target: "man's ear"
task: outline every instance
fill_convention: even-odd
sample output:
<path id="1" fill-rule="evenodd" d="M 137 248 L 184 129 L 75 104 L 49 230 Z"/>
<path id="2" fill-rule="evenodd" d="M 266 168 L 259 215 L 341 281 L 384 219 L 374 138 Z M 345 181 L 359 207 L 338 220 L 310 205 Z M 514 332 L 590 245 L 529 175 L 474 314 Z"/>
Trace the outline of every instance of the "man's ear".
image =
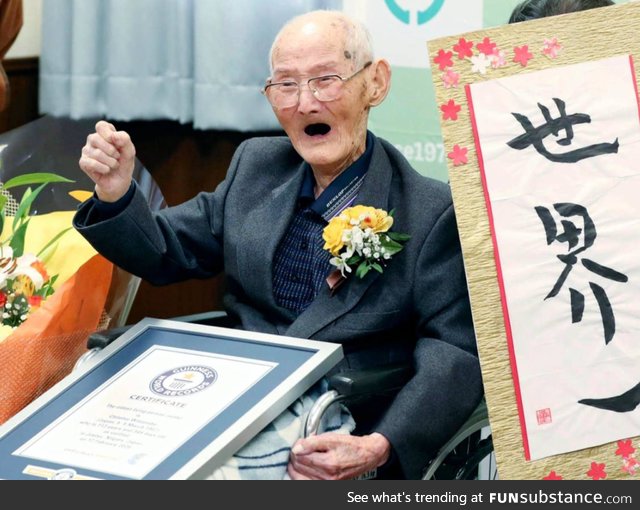
<path id="1" fill-rule="evenodd" d="M 376 60 L 372 65 L 373 69 L 371 70 L 372 78 L 370 84 L 370 97 L 369 106 L 377 106 L 384 100 L 390 90 L 391 72 L 390 64 L 384 59 Z"/>

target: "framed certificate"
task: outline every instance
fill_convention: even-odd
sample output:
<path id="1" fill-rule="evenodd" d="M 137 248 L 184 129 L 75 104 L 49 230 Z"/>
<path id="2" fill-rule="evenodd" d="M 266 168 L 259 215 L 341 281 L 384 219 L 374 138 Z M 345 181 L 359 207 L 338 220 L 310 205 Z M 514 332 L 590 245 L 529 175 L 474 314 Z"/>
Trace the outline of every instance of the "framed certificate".
<path id="1" fill-rule="evenodd" d="M 209 475 L 343 358 L 342 347 L 337 344 L 154 319 L 145 319 L 0 427 L 0 479 L 63 478 L 86 479 L 197 479 Z"/>

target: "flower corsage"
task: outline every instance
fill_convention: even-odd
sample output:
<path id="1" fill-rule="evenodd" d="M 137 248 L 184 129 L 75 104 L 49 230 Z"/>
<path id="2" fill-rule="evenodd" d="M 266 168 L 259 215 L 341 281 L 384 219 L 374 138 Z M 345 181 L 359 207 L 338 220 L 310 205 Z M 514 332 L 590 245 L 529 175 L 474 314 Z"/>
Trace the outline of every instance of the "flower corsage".
<path id="1" fill-rule="evenodd" d="M 333 288 L 349 274 L 355 270 L 355 275 L 360 278 L 364 278 L 368 272 L 372 269 L 381 273 L 391 257 L 403 249 L 403 243 L 410 239 L 410 235 L 389 231 L 393 224 L 393 210 L 389 213 L 381 209 L 361 205 L 357 205 L 346 209 L 340 214 L 331 219 L 329 224 L 323 229 L 324 249 L 329 251 L 333 256 L 329 262 L 336 267 L 336 278 L 329 277 L 328 284 Z"/>

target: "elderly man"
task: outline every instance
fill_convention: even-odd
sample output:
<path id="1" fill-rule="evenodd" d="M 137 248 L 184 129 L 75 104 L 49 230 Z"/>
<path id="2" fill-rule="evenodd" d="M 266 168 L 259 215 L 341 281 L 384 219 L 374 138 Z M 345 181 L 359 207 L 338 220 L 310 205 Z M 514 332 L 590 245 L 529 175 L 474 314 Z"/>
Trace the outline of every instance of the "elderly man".
<path id="1" fill-rule="evenodd" d="M 419 175 L 392 145 L 367 131 L 368 111 L 383 101 L 390 87 L 390 64 L 375 59 L 366 28 L 339 12 L 315 11 L 291 20 L 279 33 L 270 51 L 272 73 L 263 91 L 288 137 L 249 139 L 238 148 L 225 179 L 213 193 L 203 193 L 183 204 L 151 215 L 131 176 L 135 150 L 127 134 L 102 121 L 81 152 L 80 166 L 95 182 L 95 196 L 80 207 L 75 219 L 76 228 L 103 254 L 122 267 L 158 285 L 192 277 L 202 278 L 226 271 L 225 310 L 241 329 L 342 343 L 346 355 L 335 371 L 377 366 L 402 361 L 412 364 L 415 374 L 401 391 L 365 420 L 354 412 L 359 435 L 326 433 L 300 440 L 292 447 L 288 470 L 290 478 L 354 478 L 378 466 L 392 477 L 420 478 L 423 462 L 449 438 L 475 408 L 483 394 L 461 254 L 448 186 Z M 327 282 L 335 276 L 331 253 L 324 248 L 323 231 L 330 220 L 356 204 L 394 212 L 391 232 L 410 235 L 398 253 L 382 255 L 378 267 L 364 275 L 345 271 L 346 279 L 331 290 Z M 112 243 L 114 234 L 124 242 Z"/>

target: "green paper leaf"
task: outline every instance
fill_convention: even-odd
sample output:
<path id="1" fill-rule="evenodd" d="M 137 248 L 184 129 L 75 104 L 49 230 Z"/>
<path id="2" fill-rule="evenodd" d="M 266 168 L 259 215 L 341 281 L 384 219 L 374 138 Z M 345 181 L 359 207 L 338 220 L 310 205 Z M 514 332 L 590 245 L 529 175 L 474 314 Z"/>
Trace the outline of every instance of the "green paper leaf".
<path id="1" fill-rule="evenodd" d="M 60 182 L 76 182 L 53 173 L 28 173 L 13 178 L 2 184 L 4 189 L 9 189 L 18 186 L 37 184 Z"/>
<path id="2" fill-rule="evenodd" d="M 73 230 L 73 226 L 65 229 L 59 233 L 53 238 L 40 250 L 36 256 L 38 258 L 51 246 L 59 240 L 62 236 L 68 232 L 68 231 Z"/>
<path id="3" fill-rule="evenodd" d="M 27 220 L 14 232 L 9 242 L 9 246 L 13 249 L 13 257 L 16 258 L 22 256 L 24 251 L 25 236 L 29 220 Z"/>
<path id="4" fill-rule="evenodd" d="M 23 198 L 20 203 L 13 222 L 13 229 L 15 230 L 18 224 L 25 219 L 29 214 L 31 205 L 40 193 L 48 183 L 43 183 L 37 188 L 33 192 L 29 187 L 25 192 Z"/>

